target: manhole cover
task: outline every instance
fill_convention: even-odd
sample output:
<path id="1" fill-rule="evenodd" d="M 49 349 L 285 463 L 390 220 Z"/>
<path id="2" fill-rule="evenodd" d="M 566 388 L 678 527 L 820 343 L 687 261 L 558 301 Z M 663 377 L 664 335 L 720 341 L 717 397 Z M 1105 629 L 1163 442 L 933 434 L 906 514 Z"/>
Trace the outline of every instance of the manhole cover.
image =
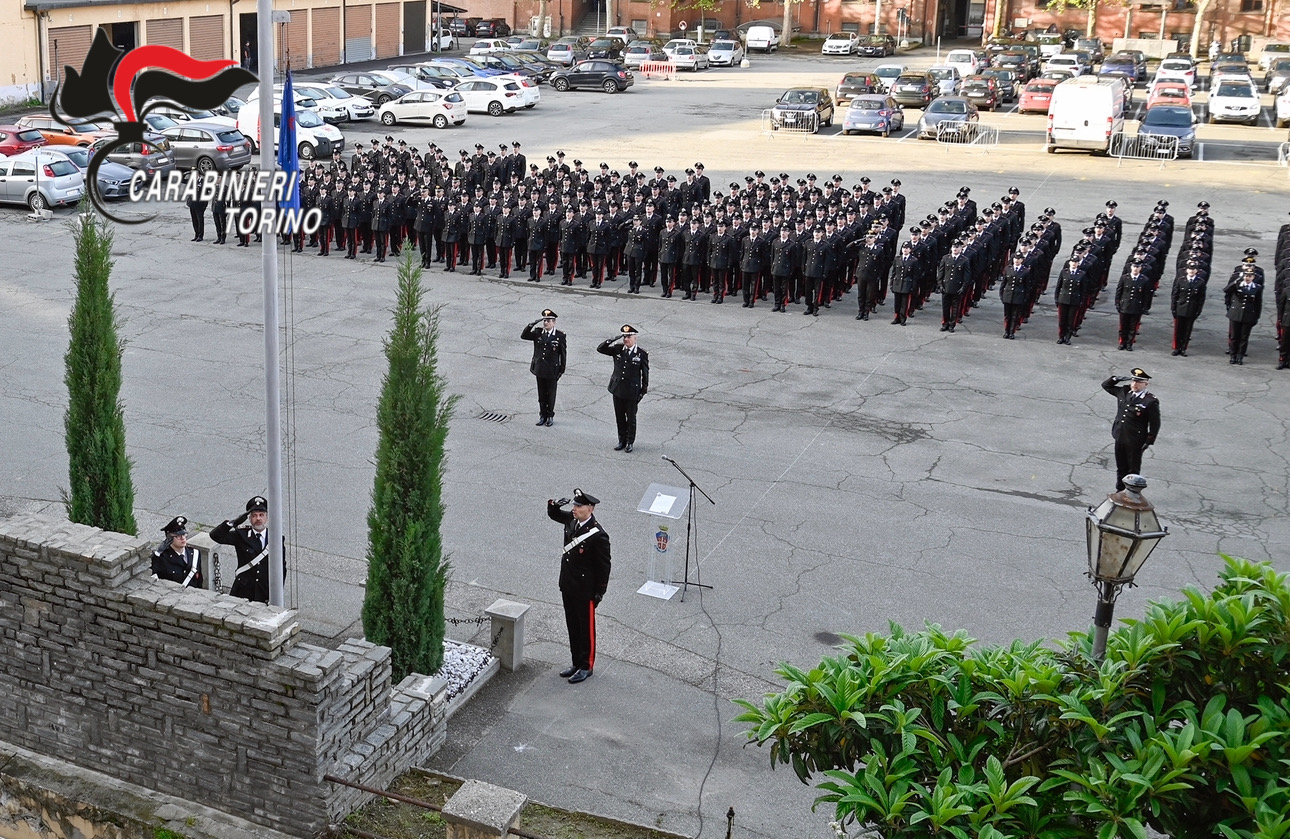
<path id="1" fill-rule="evenodd" d="M 489 422 L 498 423 L 502 423 L 508 421 L 511 417 L 511 415 L 497 412 L 484 412 L 477 416 L 477 419 Z"/>

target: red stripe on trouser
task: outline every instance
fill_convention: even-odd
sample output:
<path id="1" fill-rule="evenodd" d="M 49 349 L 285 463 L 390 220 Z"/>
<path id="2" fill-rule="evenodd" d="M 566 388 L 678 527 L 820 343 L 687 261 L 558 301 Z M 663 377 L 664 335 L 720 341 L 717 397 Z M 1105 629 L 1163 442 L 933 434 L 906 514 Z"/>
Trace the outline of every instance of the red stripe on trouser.
<path id="1" fill-rule="evenodd" d="M 596 605 L 594 601 L 589 601 L 588 604 L 589 611 L 588 622 L 590 644 L 589 645 L 588 663 L 587 670 L 594 670 L 596 646 L 595 617 Z"/>

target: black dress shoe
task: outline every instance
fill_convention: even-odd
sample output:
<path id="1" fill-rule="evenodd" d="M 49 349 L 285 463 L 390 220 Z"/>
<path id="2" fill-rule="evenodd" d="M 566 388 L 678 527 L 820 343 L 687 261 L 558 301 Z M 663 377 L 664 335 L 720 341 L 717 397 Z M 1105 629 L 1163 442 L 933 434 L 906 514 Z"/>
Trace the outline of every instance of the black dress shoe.
<path id="1" fill-rule="evenodd" d="M 628 443 L 625 447 L 625 452 L 630 453 L 634 450 L 634 443 Z"/>
<path id="2" fill-rule="evenodd" d="M 534 424 L 538 427 L 546 425 L 546 417 L 540 417 L 538 421 Z"/>
<path id="3" fill-rule="evenodd" d="M 572 676 L 580 669 L 574 666 L 571 666 L 559 672 L 559 677 L 564 678 L 568 678 Z"/>
<path id="4" fill-rule="evenodd" d="M 547 417 L 545 423 L 546 427 L 552 427 L 553 425 L 553 417 Z"/>
<path id="5" fill-rule="evenodd" d="M 626 443 L 622 441 L 619 441 L 618 445 L 614 447 L 614 451 L 622 451 L 626 447 Z"/>
<path id="6" fill-rule="evenodd" d="M 578 669 L 568 678 L 568 682 L 572 684 L 576 684 L 584 681 L 591 677 L 593 671 L 589 670 Z"/>

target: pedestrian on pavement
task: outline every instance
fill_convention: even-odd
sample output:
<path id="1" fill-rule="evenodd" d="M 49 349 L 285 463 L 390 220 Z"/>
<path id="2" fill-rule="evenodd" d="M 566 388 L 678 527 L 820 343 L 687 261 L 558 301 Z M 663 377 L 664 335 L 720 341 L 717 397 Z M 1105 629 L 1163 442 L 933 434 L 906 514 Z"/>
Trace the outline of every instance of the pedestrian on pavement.
<path id="1" fill-rule="evenodd" d="M 1113 376 L 1101 383 L 1104 390 L 1117 398 L 1118 404 L 1116 415 L 1112 426 L 1112 435 L 1115 442 L 1116 473 L 1116 492 L 1125 489 L 1124 476 L 1131 474 L 1140 474 L 1143 451 L 1155 443 L 1161 424 L 1160 401 L 1146 389 L 1151 377 L 1141 368 L 1133 368 L 1128 376 Z"/>
<path id="2" fill-rule="evenodd" d="M 152 578 L 174 582 L 186 587 L 203 588 L 203 582 L 198 555 L 194 549 L 187 546 L 187 519 L 183 516 L 177 516 L 162 528 L 165 538 L 159 547 L 152 553 L 151 568 Z"/>
<path id="3" fill-rule="evenodd" d="M 552 426 L 558 381 L 565 371 L 567 356 L 567 342 L 565 333 L 555 328 L 557 314 L 549 308 L 542 310 L 541 317 L 522 329 L 521 339 L 534 342 L 530 371 L 536 377 L 540 414 L 536 426 Z"/>
<path id="4" fill-rule="evenodd" d="M 548 517 L 564 526 L 563 547 L 559 580 L 570 646 L 571 665 L 558 674 L 574 684 L 584 681 L 593 674 L 595 662 L 595 611 L 606 592 L 611 570 L 611 548 L 609 534 L 599 525 L 594 513 L 599 500 L 579 489 L 574 489 L 571 512 L 562 509 L 570 499 L 547 500 Z"/>
<path id="5" fill-rule="evenodd" d="M 614 367 L 608 387 L 612 395 L 618 435 L 618 444 L 614 450 L 632 452 L 636 435 L 637 423 L 637 410 L 640 399 L 647 393 L 649 384 L 649 362 L 647 352 L 637 346 L 638 330 L 629 324 L 624 324 L 617 335 L 602 342 L 596 350 L 600 353 L 614 358 Z M 615 346 L 621 339 L 622 345 Z"/>

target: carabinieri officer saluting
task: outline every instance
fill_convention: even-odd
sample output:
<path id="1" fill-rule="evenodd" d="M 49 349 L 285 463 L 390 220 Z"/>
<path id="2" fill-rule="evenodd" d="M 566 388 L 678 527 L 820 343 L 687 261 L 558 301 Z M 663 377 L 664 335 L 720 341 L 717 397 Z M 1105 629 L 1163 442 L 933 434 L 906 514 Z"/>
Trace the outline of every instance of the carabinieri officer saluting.
<path id="1" fill-rule="evenodd" d="M 233 546 L 237 552 L 238 567 L 229 593 L 233 596 L 264 603 L 269 603 L 269 548 L 267 528 L 267 500 L 261 496 L 255 496 L 246 503 L 246 511 L 236 519 L 223 522 L 211 531 L 212 541 Z"/>
<path id="2" fill-rule="evenodd" d="M 567 353 L 567 343 L 565 333 L 554 328 L 557 316 L 553 310 L 544 308 L 539 319 L 525 326 L 520 337 L 524 340 L 532 341 L 534 345 L 530 371 L 536 377 L 540 413 L 536 426 L 552 426 L 558 381 L 565 370 Z"/>
<path id="3" fill-rule="evenodd" d="M 166 537 L 161 546 L 153 552 L 151 563 L 152 578 L 178 583 L 182 586 L 200 588 L 203 582 L 198 555 L 194 549 L 187 546 L 187 519 L 183 516 L 177 516 L 161 529 Z"/>
<path id="4" fill-rule="evenodd" d="M 596 351 L 614 358 L 614 369 L 607 389 L 612 395 L 618 434 L 618 444 L 614 451 L 633 451 L 637 425 L 637 409 L 640 399 L 647 393 L 649 384 L 649 368 L 648 353 L 636 346 L 638 330 L 629 324 L 624 324 L 617 335 L 602 342 Z M 614 346 L 619 340 L 623 341 L 621 346 Z"/>
<path id="5" fill-rule="evenodd" d="M 575 488 L 571 513 L 561 509 L 570 499 L 547 500 L 548 517 L 564 526 L 564 539 L 559 579 L 572 659 L 571 665 L 558 674 L 574 684 L 584 681 L 592 675 L 595 661 L 595 610 L 606 591 L 611 569 L 611 550 L 609 536 L 594 517 L 594 507 L 600 500 Z"/>

